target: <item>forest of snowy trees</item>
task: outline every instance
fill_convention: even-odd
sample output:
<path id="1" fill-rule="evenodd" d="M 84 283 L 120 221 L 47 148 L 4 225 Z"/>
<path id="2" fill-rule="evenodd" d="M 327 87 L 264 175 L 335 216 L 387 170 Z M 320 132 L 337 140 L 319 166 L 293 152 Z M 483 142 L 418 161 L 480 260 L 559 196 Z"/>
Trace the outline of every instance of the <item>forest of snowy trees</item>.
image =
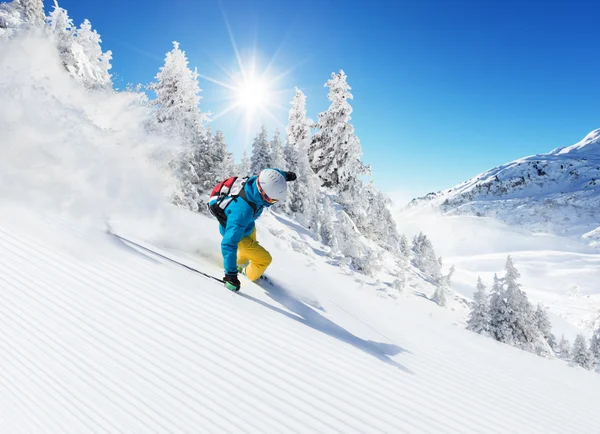
<path id="1" fill-rule="evenodd" d="M 210 112 L 203 110 L 197 70 L 191 68 L 185 53 L 176 41 L 165 57 L 164 63 L 147 89 L 156 96 L 153 100 L 143 97 L 141 103 L 152 107 L 153 115 L 147 122 L 147 128 L 155 133 L 177 138 L 185 147 L 172 159 L 170 167 L 179 186 L 172 199 L 173 203 L 192 211 L 206 213 L 206 202 L 210 191 L 217 182 L 232 176 L 250 176 L 269 166 L 296 172 L 299 178 L 289 186 L 289 193 L 285 202 L 274 207 L 274 211 L 285 214 L 299 222 L 317 239 L 330 249 L 330 256 L 340 258 L 340 263 L 370 276 L 381 270 L 384 254 L 393 255 L 401 266 L 392 286 L 401 291 L 405 285 L 407 264 L 412 263 L 436 289 L 432 299 L 443 307 L 446 303 L 446 293 L 449 289 L 449 276 L 442 276 L 441 258 L 437 259 L 431 241 L 423 233 L 415 237 L 410 247 L 407 238 L 399 234 L 390 210 L 390 200 L 370 182 L 371 168 L 363 163 L 361 145 L 351 122 L 353 96 L 344 71 L 334 72 L 324 85 L 328 90 L 329 108 L 319 114 L 316 124 L 307 117 L 305 94 L 297 88 L 292 98 L 285 131 L 268 132 L 264 125 L 257 133 L 251 145 L 249 154 L 245 151 L 238 164 L 228 149 L 223 132 L 210 130 Z M 114 91 L 110 72 L 112 55 L 111 51 L 102 51 L 100 35 L 94 30 L 89 20 L 85 20 L 77 27 L 55 0 L 51 12 L 46 16 L 41 0 L 15 0 L 0 4 L 0 38 L 9 38 L 23 31 L 41 32 L 54 41 L 65 70 L 85 87 L 98 90 Z"/>
<path id="2" fill-rule="evenodd" d="M 589 370 L 596 368 L 600 369 L 600 326 L 596 331 L 591 339 L 589 346 L 583 334 L 578 335 L 572 347 L 564 335 L 558 343 L 552 331 L 545 307 L 540 304 L 534 309 L 527 296 L 518 282 L 520 275 L 513 262 L 512 257 L 508 256 L 505 267 L 505 274 L 501 278 L 494 274 L 493 283 L 489 294 L 480 277 L 478 279 L 467 323 L 467 329 L 480 334 L 491 337 L 496 340 L 545 357 L 556 356 Z"/>

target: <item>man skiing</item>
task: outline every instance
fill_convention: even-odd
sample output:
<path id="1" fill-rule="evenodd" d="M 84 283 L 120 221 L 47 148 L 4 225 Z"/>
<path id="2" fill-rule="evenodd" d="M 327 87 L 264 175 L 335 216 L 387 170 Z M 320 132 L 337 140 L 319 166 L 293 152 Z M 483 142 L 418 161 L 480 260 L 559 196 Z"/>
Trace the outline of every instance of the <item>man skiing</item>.
<path id="1" fill-rule="evenodd" d="M 248 178 L 231 178 L 217 185 L 211 194 L 208 207 L 220 222 L 220 232 L 223 237 L 221 247 L 224 262 L 225 276 L 223 280 L 228 290 L 239 291 L 241 284 L 238 278 L 238 271 L 247 276 L 250 280 L 254 281 L 260 278 L 272 261 L 272 257 L 266 249 L 259 244 L 256 238 L 255 220 L 262 214 L 263 209 L 285 199 L 287 191 L 287 182 L 296 180 L 295 172 L 287 172 L 277 169 L 266 169 L 261 171 L 259 175 Z"/>

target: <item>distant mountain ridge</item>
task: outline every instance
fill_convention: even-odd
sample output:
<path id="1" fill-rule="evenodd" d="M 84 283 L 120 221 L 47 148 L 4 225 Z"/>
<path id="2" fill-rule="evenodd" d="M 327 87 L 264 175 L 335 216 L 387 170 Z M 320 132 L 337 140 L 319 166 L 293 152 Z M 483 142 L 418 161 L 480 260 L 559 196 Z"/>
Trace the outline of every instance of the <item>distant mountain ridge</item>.
<path id="1" fill-rule="evenodd" d="M 588 134 L 583 140 L 571 146 L 558 148 L 548 153 L 525 157 L 489 170 L 444 192 L 434 193 L 415 199 L 407 206 L 406 210 L 424 207 L 438 208 L 443 214 L 454 215 L 470 215 L 491 217 L 509 224 L 526 228 L 533 231 L 546 232 L 572 236 L 582 236 L 593 245 L 600 246 L 600 128 Z"/>

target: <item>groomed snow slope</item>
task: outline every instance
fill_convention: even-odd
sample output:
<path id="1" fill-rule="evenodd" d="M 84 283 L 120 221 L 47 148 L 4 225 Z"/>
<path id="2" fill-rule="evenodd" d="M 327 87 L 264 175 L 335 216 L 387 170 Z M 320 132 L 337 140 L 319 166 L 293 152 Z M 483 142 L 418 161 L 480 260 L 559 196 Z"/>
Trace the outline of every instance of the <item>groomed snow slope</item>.
<path id="1" fill-rule="evenodd" d="M 598 433 L 600 415 L 596 410 L 600 392 L 600 375 L 566 366 L 562 361 L 540 358 L 464 330 L 450 312 L 420 297 L 383 297 L 333 266 L 316 259 L 308 266 L 306 256 L 291 251 L 274 230 L 291 231 L 271 215 L 259 228 L 259 237 L 276 258 L 269 273 L 275 285 L 258 286 L 245 281 L 242 294 L 230 293 L 219 284 L 180 267 L 149 256 L 93 228 L 71 221 L 12 210 L 2 213 L 0 231 L 0 433 L 159 432 L 166 433 L 221 432 L 331 432 Z M 217 275 L 222 271 L 215 257 L 214 221 L 172 210 L 173 236 L 169 253 L 190 264 Z M 195 225 L 206 240 L 191 254 L 190 246 L 174 250 L 182 218 Z M 168 225 L 157 231 L 144 230 L 156 241 L 170 232 Z M 117 225 L 119 231 L 128 231 L 128 225 Z"/>

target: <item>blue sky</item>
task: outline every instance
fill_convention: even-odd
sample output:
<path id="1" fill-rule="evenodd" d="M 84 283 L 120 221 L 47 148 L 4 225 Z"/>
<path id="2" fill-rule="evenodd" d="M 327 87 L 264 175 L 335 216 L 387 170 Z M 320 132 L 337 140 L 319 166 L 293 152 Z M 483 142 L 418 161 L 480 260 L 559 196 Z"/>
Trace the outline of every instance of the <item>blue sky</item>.
<path id="1" fill-rule="evenodd" d="M 600 125 L 600 36 L 596 26 L 600 5 L 593 1 L 517 1 L 437 0 L 391 1 L 311 0 L 294 2 L 267 0 L 241 1 L 191 1 L 60 0 L 77 25 L 86 17 L 103 37 L 103 48 L 112 50 L 116 86 L 152 81 L 174 41 L 179 41 L 194 68 L 203 76 L 228 82 L 225 72 L 240 73 L 224 19 L 225 15 L 245 66 L 256 52 L 258 72 L 270 65 L 269 77 L 288 73 L 271 86 L 280 92 L 272 94 L 278 105 L 287 108 L 296 85 L 307 94 L 309 116 L 314 119 L 328 107 L 327 90 L 323 85 L 333 71 L 345 70 L 354 95 L 352 120 L 363 147 L 365 163 L 372 165 L 375 182 L 381 189 L 399 196 L 412 196 L 448 188 L 487 169 L 519 157 L 543 152 L 575 142 Z M 236 157 L 250 144 L 256 131 L 245 132 L 240 111 L 232 111 L 213 121 L 213 129 L 222 129 Z M 201 109 L 217 114 L 229 106 L 227 89 L 201 78 L 202 97 Z M 273 117 L 262 117 L 270 132 L 287 121 L 287 110 L 272 108 Z M 47 12 L 51 3 L 45 0 Z"/>

